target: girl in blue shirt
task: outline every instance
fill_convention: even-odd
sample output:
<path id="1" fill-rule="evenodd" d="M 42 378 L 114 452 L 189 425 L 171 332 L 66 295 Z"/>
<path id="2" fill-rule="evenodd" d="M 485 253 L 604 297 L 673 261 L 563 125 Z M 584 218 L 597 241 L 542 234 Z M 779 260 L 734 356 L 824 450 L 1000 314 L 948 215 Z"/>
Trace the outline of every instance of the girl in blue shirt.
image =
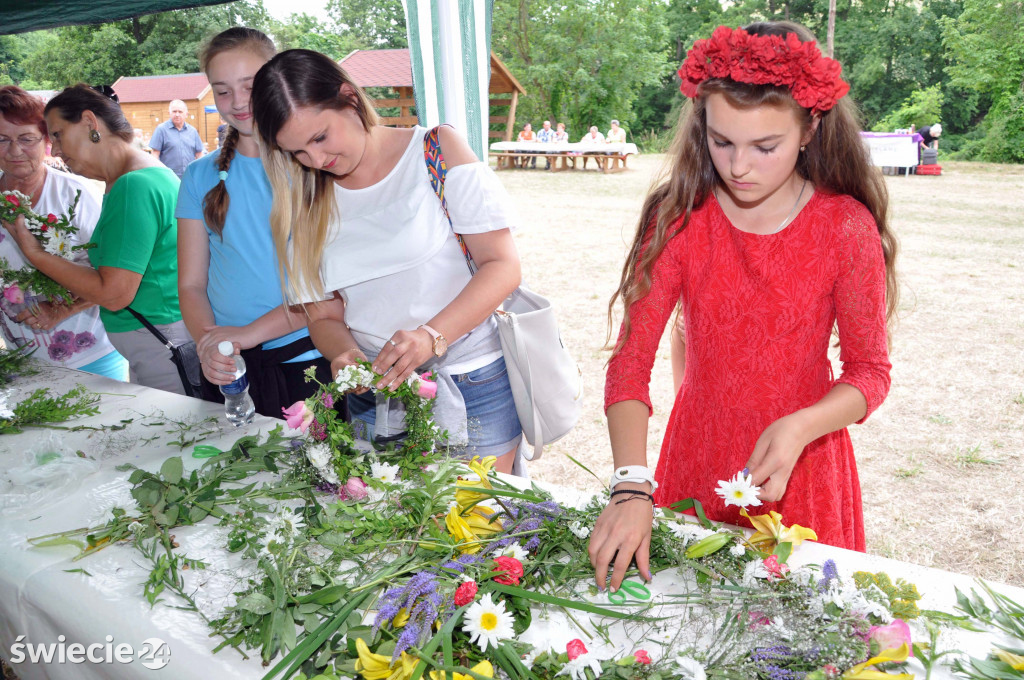
<path id="1" fill-rule="evenodd" d="M 330 367 L 310 341 L 305 315 L 285 307 L 269 221 L 273 195 L 260 159 L 249 103 L 252 80 L 258 69 L 276 53 L 273 42 L 260 31 L 236 26 L 215 36 L 200 53 L 200 63 L 210 81 L 218 111 L 229 126 L 222 148 L 190 164 L 183 177 L 176 212 L 178 222 L 179 290 L 183 319 L 196 341 L 204 377 L 204 398 L 222 402 L 218 387 L 234 380 L 234 362 L 217 351 L 220 341 L 230 340 L 246 361 L 251 396 L 259 413 L 281 419 L 283 408 L 312 394 L 315 383 L 305 383 L 304 370 L 315 364 L 320 381 L 330 380 Z"/>

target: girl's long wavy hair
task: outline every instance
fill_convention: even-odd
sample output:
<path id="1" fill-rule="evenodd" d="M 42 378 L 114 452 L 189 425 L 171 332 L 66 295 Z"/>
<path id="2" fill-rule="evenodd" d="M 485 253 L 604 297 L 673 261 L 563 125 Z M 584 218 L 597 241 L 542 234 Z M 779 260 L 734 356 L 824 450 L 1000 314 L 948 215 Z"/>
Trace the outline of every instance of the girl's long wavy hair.
<path id="1" fill-rule="evenodd" d="M 214 36 L 200 51 L 199 59 L 202 71 L 207 72 L 212 59 L 219 54 L 236 49 L 246 49 L 266 60 L 270 60 L 276 53 L 276 47 L 270 38 L 258 30 L 244 27 L 232 27 Z M 230 201 L 225 180 L 220 180 L 205 196 L 203 202 L 204 219 L 209 229 L 222 238 L 222 234 Z M 228 171 L 235 154 L 240 133 L 233 127 L 229 126 L 216 163 L 218 171 Z"/>
<path id="2" fill-rule="evenodd" d="M 708 94 L 719 93 L 734 107 L 747 109 L 763 106 L 772 106 L 793 109 L 805 130 L 812 125 L 812 113 L 795 102 L 787 87 L 741 83 L 728 79 L 709 79 L 700 85 L 698 96 L 684 110 L 674 138 L 666 170 L 646 198 L 618 287 L 609 302 L 607 344 L 611 346 L 614 310 L 620 299 L 624 307 L 623 325 L 618 341 L 612 348 L 614 354 L 622 348 L 631 333 L 630 306 L 650 292 L 654 264 L 672 238 L 685 229 L 694 210 L 702 206 L 720 181 L 708 148 L 705 105 Z M 860 137 L 859 113 L 854 103 L 844 97 L 831 109 L 821 114 L 819 125 L 796 163 L 796 172 L 819 189 L 852 196 L 867 207 L 874 219 L 881 237 L 886 273 L 886 309 L 889 326 L 893 325 L 898 299 L 898 288 L 894 265 L 899 245 L 889 225 L 887 188 L 881 173 L 871 163 L 868 152 Z M 747 32 L 756 35 L 784 35 L 795 32 L 802 42 L 815 41 L 813 35 L 804 27 L 790 22 L 765 22 L 744 27 Z"/>
<path id="3" fill-rule="evenodd" d="M 335 110 L 354 109 L 368 134 L 379 120 L 370 100 L 339 65 L 327 56 L 313 51 L 296 49 L 280 53 L 261 68 L 254 80 L 252 94 L 252 109 L 261 143 L 261 156 L 273 190 L 274 199 L 271 214 L 271 226 L 286 296 L 291 300 L 322 298 L 323 292 L 320 265 L 331 217 L 336 213 L 332 174 L 304 166 L 277 145 L 276 137 L 297 109 Z M 340 94 L 341 85 L 352 86 L 354 94 L 347 97 Z"/>

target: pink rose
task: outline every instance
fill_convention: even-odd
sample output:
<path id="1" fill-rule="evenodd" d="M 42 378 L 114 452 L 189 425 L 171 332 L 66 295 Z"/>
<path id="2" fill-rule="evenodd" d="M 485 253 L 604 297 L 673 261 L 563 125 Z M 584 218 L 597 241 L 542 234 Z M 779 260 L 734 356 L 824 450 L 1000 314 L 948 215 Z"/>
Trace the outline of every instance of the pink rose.
<path id="1" fill-rule="evenodd" d="M 6 299 L 13 304 L 23 304 L 25 299 L 24 292 L 15 284 L 13 284 L 4 289 L 3 294 Z"/>
<path id="2" fill-rule="evenodd" d="M 893 622 L 885 626 L 872 626 L 869 632 L 869 639 L 878 643 L 880 653 L 882 651 L 900 648 L 904 643 L 911 651 L 909 656 L 913 656 L 911 634 L 908 626 L 906 622 L 900 619 L 895 619 Z"/>
<path id="3" fill-rule="evenodd" d="M 574 639 L 567 643 L 566 649 L 568 657 L 570 661 L 574 660 L 580 656 L 589 652 L 588 651 L 581 639 Z"/>
<path id="4" fill-rule="evenodd" d="M 437 383 L 425 378 L 431 374 L 425 373 L 419 377 L 417 391 L 417 395 L 422 398 L 429 399 L 435 398 L 437 393 Z"/>
<path id="5" fill-rule="evenodd" d="M 306 406 L 305 401 L 297 401 L 290 407 L 282 409 L 288 427 L 294 429 L 306 432 L 314 416 L 313 412 Z"/>
<path id="6" fill-rule="evenodd" d="M 644 665 L 649 665 L 651 662 L 649 655 L 646 651 L 641 649 L 634 652 L 634 657 L 637 663 Z"/>
<path id="7" fill-rule="evenodd" d="M 339 489 L 339 495 L 342 499 L 349 500 L 362 500 L 368 495 L 366 483 L 360 477 L 350 477 Z"/>

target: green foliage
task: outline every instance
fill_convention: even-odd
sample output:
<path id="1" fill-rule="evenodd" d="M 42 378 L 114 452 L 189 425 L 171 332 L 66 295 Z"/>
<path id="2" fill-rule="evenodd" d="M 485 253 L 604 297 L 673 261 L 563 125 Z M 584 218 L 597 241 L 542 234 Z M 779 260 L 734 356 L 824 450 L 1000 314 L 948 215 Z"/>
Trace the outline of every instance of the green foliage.
<path id="1" fill-rule="evenodd" d="M 5 348 L 0 348 L 0 386 L 8 384 L 14 379 L 19 376 L 31 374 L 36 372 L 35 368 L 28 361 L 28 359 L 36 349 L 25 346 L 18 348 L 9 350 Z"/>
<path id="2" fill-rule="evenodd" d="M 404 48 L 408 46 L 405 13 L 401 0 L 329 0 L 327 4 L 328 15 L 337 23 L 337 34 L 364 49 Z"/>
<path id="3" fill-rule="evenodd" d="M 859 589 L 865 590 L 873 585 L 879 588 L 889 598 L 889 607 L 893 615 L 904 620 L 914 619 L 922 614 L 916 603 L 921 599 L 917 586 L 902 579 L 896 579 L 895 584 L 885 572 L 880 572 L 873 574 L 869 572 L 854 572 L 853 577 Z"/>
<path id="4" fill-rule="evenodd" d="M 319 19 L 305 14 L 293 14 L 284 22 L 272 21 L 271 31 L 279 50 L 298 49 L 308 49 L 326 54 L 334 59 L 339 60 L 361 45 L 355 37 L 349 34 L 341 35 Z"/>
<path id="5" fill-rule="evenodd" d="M 940 85 L 936 84 L 926 89 L 913 92 L 909 98 L 897 109 L 873 126 L 874 131 L 890 131 L 902 128 L 909 128 L 912 124 L 918 128 L 940 121 L 943 102 L 943 93 Z"/>
<path id="6" fill-rule="evenodd" d="M 671 71 L 668 55 L 664 5 L 654 0 L 640 0 L 628 3 L 617 0 L 571 0 L 566 3 L 555 3 L 548 0 L 519 0 L 513 3 L 499 3 L 494 6 L 492 47 L 529 93 L 520 98 L 516 116 L 518 121 L 534 123 L 536 128 L 543 119 L 565 122 L 571 139 L 576 140 L 593 124 L 605 131 L 611 118 L 618 118 L 628 130 L 632 128 L 634 103 L 643 85 L 659 85 Z"/>
<path id="7" fill-rule="evenodd" d="M 99 414 L 100 395 L 89 391 L 81 384 L 61 396 L 51 396 L 48 388 L 37 389 L 27 398 L 15 405 L 11 417 L 0 418 L 0 434 L 13 434 L 22 432 L 24 427 L 39 426 L 63 422 L 79 417 Z"/>

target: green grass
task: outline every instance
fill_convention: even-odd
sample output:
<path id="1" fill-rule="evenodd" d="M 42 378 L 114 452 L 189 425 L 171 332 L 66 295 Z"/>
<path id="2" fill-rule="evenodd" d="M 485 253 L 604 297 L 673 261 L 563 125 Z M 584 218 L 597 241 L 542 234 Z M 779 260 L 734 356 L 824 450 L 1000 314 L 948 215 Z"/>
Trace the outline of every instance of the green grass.
<path id="1" fill-rule="evenodd" d="M 948 425 L 953 423 L 952 419 L 944 415 L 940 414 L 933 414 L 927 419 L 931 422 L 942 425 Z"/>
<path id="2" fill-rule="evenodd" d="M 922 463 L 917 463 L 908 468 L 897 468 L 893 473 L 896 478 L 903 479 L 907 479 L 921 475 L 924 471 L 924 467 Z"/>
<path id="3" fill-rule="evenodd" d="M 981 446 L 980 444 L 969 449 L 965 450 L 959 448 L 953 459 L 956 466 L 961 468 L 979 465 L 997 465 L 1003 462 L 997 459 L 987 458 L 979 453 Z"/>

